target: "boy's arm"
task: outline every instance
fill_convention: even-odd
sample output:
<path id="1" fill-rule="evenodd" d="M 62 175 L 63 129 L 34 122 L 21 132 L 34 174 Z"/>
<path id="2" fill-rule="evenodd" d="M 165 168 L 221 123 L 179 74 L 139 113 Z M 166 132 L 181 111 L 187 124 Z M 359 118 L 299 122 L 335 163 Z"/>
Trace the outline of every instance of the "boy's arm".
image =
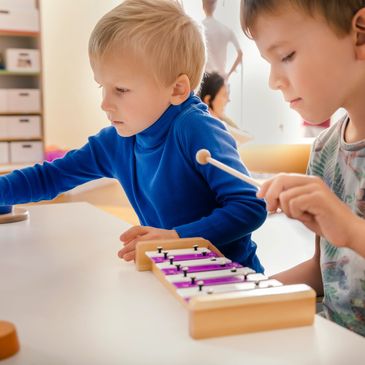
<path id="1" fill-rule="evenodd" d="M 236 67 L 242 63 L 243 53 L 240 47 L 240 45 L 235 34 L 231 31 L 230 30 L 231 36 L 231 41 L 234 46 L 236 50 L 237 54 L 235 61 L 229 71 L 226 76 L 226 78 L 227 80 L 236 69 Z"/>
<path id="2" fill-rule="evenodd" d="M 219 248 L 233 240 L 241 237 L 252 232 L 257 227 L 262 224 L 266 216 L 266 212 L 263 202 L 255 198 L 249 203 L 249 196 L 245 197 L 244 195 L 239 199 L 247 202 L 244 204 L 236 198 L 232 203 L 227 202 L 227 206 L 221 208 L 217 208 L 211 215 L 190 223 L 176 227 L 171 230 L 145 226 L 134 226 L 123 233 L 120 237 L 124 247 L 118 252 L 118 256 L 127 261 L 135 260 L 135 246 L 140 241 L 162 239 L 171 239 L 200 236 L 209 240 Z M 236 210 L 236 214 L 232 213 Z"/>
<path id="3" fill-rule="evenodd" d="M 236 70 L 237 66 L 241 64 L 242 62 L 243 54 L 242 50 L 238 49 L 237 51 L 237 55 L 235 61 L 232 66 L 228 73 L 227 74 L 226 79 L 228 79 L 235 70 Z"/>
<path id="4" fill-rule="evenodd" d="M 310 259 L 298 265 L 280 273 L 273 275 L 272 278 L 276 279 L 286 285 L 293 284 L 304 283 L 308 285 L 313 288 L 316 292 L 318 297 L 323 295 L 323 288 L 322 277 L 320 267 L 320 250 L 319 245 L 320 237 L 316 235 L 315 250 L 314 256 Z"/>
<path id="5" fill-rule="evenodd" d="M 176 129 L 177 142 L 182 148 L 184 155 L 194 171 L 202 177 L 202 183 L 213 193 L 216 203 L 210 214 L 185 224 L 173 227 L 181 238 L 196 236 L 196 237 L 204 237 L 219 248 L 250 234 L 264 223 L 267 215 L 266 206 L 263 200 L 256 197 L 257 189 L 249 184 L 244 182 L 209 164 L 205 165 L 199 164 L 196 159 L 197 151 L 204 148 L 209 150 L 213 158 L 245 174 L 249 174 L 240 158 L 234 140 L 221 123 L 207 115 L 201 115 L 194 118 L 189 116 L 189 122 L 185 124 L 179 124 Z"/>
<path id="6" fill-rule="evenodd" d="M 365 221 L 364 219 L 354 215 L 353 219 L 353 223 L 350 228 L 350 231 L 351 235 L 347 246 L 354 251 L 360 255 L 365 258 L 365 246 L 364 242 L 365 232 Z"/>
<path id="7" fill-rule="evenodd" d="M 66 156 L 51 163 L 47 162 L 19 170 L 15 170 L 9 174 L 0 177 L 0 205 L 11 205 L 52 199 L 62 192 L 69 190 L 88 181 L 105 176 L 109 177 L 108 164 L 103 157 L 103 151 L 102 144 L 97 138 L 91 137 L 86 145 L 78 150 L 70 151 Z"/>

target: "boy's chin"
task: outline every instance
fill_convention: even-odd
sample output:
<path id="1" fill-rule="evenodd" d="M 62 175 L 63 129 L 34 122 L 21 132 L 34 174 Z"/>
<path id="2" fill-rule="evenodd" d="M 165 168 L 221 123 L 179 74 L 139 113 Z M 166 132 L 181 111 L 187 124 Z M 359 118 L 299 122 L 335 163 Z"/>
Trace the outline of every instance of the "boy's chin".
<path id="1" fill-rule="evenodd" d="M 118 135 L 122 137 L 126 137 L 125 138 L 134 136 L 136 134 L 135 132 L 127 131 L 122 131 L 115 127 L 114 127 Z"/>
<path id="2" fill-rule="evenodd" d="M 314 126 L 318 125 L 331 118 L 330 117 L 329 115 L 328 117 L 321 115 L 312 115 L 314 114 L 308 115 L 303 114 L 305 113 L 300 113 L 301 118 L 305 121 L 313 125 Z"/>
<path id="3" fill-rule="evenodd" d="M 118 134 L 119 136 L 124 137 L 131 137 L 135 135 L 136 133 L 137 132 L 131 131 L 129 131 L 121 128 L 117 128 L 119 127 L 113 124 L 113 126 Z"/>

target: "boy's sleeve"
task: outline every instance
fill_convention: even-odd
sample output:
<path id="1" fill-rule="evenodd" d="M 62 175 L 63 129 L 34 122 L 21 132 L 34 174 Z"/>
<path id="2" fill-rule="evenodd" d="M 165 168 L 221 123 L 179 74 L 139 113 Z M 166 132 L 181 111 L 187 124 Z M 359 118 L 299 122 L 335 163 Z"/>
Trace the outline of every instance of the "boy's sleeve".
<path id="1" fill-rule="evenodd" d="M 112 177 L 110 159 L 108 159 L 103 141 L 103 136 L 99 135 L 89 138 L 89 142 L 79 149 L 71 151 L 63 157 L 50 163 L 36 164 L 35 166 L 14 171 L 9 174 L 0 177 L 0 205 L 8 205 L 39 201 L 52 199 L 61 193 L 71 189 L 88 181 L 104 177 Z"/>
<path id="2" fill-rule="evenodd" d="M 308 161 L 306 172 L 307 175 L 314 175 L 313 168 L 313 164 L 315 156 L 316 147 L 318 139 L 315 139 L 311 147 L 311 148 Z"/>
<path id="3" fill-rule="evenodd" d="M 181 147 L 194 168 L 201 174 L 216 197 L 217 207 L 209 216 L 203 217 L 197 221 L 174 227 L 180 237 L 202 236 L 209 240 L 218 247 L 248 235 L 262 225 L 266 218 L 266 207 L 264 201 L 256 197 L 257 188 L 209 164 L 201 165 L 196 161 L 196 152 L 203 148 L 209 150 L 213 158 L 243 173 L 249 175 L 247 170 L 240 159 L 235 142 L 229 133 L 219 121 L 206 115 L 189 122 L 189 128 L 180 129 L 180 135 Z"/>

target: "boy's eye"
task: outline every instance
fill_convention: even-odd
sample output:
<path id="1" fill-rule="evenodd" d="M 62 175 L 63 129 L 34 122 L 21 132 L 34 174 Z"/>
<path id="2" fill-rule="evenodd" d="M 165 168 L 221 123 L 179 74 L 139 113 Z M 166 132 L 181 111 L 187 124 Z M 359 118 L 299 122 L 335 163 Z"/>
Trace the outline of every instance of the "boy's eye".
<path id="1" fill-rule="evenodd" d="M 294 51 L 292 52 L 283 58 L 282 57 L 282 62 L 288 62 L 292 60 L 296 52 Z"/>
<path id="2" fill-rule="evenodd" d="M 116 88 L 116 91 L 119 93 L 126 93 L 128 90 L 129 89 L 121 88 Z"/>

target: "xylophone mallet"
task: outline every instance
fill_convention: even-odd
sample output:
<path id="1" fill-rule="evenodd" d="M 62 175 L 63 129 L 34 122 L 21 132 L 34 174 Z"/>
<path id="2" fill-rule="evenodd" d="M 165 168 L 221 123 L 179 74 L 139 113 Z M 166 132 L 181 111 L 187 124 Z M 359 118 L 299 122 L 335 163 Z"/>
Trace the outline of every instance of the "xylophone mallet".
<path id="1" fill-rule="evenodd" d="M 202 149 L 197 152 L 196 157 L 197 162 L 203 165 L 209 163 L 222 170 L 248 183 L 259 188 L 261 187 L 262 183 L 234 169 L 211 157 L 211 155 L 209 151 L 205 149 Z"/>

